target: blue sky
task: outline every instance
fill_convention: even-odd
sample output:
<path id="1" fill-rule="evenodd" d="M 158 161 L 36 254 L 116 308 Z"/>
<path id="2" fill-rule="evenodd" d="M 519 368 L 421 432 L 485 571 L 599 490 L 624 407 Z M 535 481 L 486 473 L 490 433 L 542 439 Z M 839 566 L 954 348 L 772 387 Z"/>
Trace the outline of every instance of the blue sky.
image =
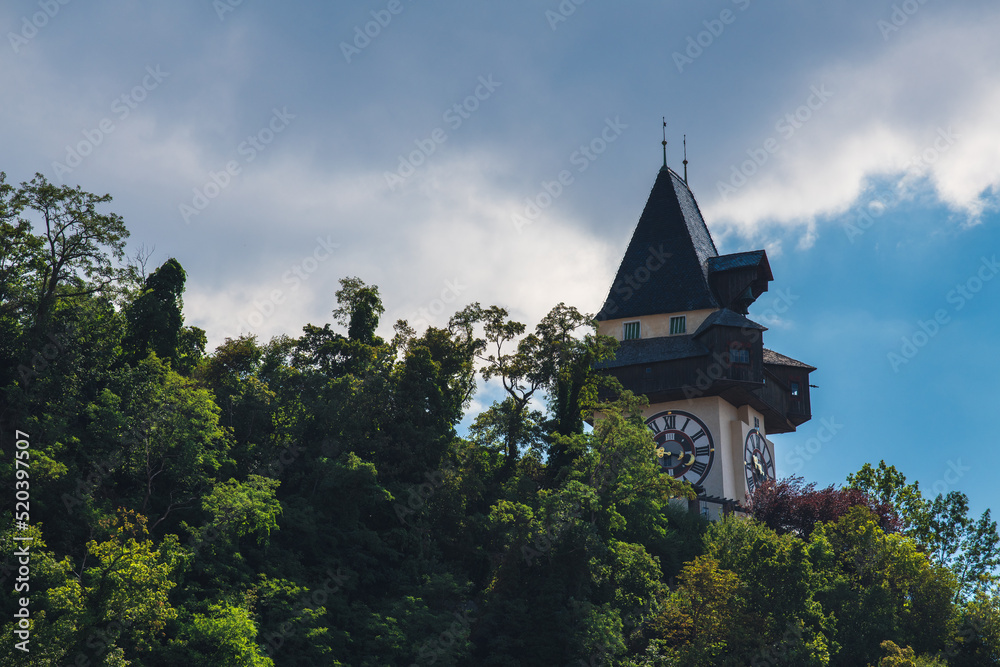
<path id="1" fill-rule="evenodd" d="M 1000 142 L 1000 7 L 995 2 L 863 1 L 816 3 L 715 0 L 707 3 L 611 2 L 570 0 L 447 3 L 419 0 L 337 3 L 230 0 L 167 3 L 12 0 L 0 9 L 5 38 L 0 47 L 0 168 L 16 183 L 39 171 L 53 180 L 112 194 L 132 233 L 131 248 L 155 248 L 152 265 L 174 255 L 189 272 L 185 317 L 208 331 L 212 345 L 243 330 L 267 337 L 328 321 L 338 278 L 354 274 L 380 286 L 386 306 L 385 332 L 397 318 L 442 325 L 451 311 L 471 301 L 500 304 L 531 325 L 560 300 L 594 313 L 599 309 L 660 165 L 660 117 L 669 119 L 669 164 L 680 169 L 682 135 L 688 135 L 690 183 L 721 252 L 767 248 L 776 280 L 750 313 L 769 328 L 766 345 L 815 365 L 814 419 L 795 434 L 776 437 L 778 475 L 796 473 L 825 486 L 882 457 L 930 489 L 966 491 L 976 512 L 1000 504 L 992 471 L 998 468 L 997 397 L 1000 280 L 992 280 L 999 245 Z"/>

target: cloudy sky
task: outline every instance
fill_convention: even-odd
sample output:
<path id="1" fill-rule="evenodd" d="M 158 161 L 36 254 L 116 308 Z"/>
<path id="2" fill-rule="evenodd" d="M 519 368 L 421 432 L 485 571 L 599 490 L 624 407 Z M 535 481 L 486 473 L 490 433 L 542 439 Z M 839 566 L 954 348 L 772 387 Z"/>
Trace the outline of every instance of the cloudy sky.
<path id="1" fill-rule="evenodd" d="M 0 7 L 6 42 L 0 46 L 0 167 L 15 184 L 40 171 L 52 180 L 112 194 L 132 233 L 131 248 L 154 248 L 153 266 L 175 256 L 189 272 L 186 319 L 208 331 L 212 346 L 244 330 L 268 337 L 328 321 L 339 277 L 355 275 L 380 287 L 386 305 L 385 330 L 398 318 L 438 325 L 465 303 L 500 304 L 531 325 L 560 300 L 594 313 L 599 309 L 661 163 L 661 115 L 668 117 L 669 163 L 680 171 L 682 136 L 687 134 L 690 183 L 722 253 L 766 247 L 776 280 L 750 314 L 770 328 L 764 344 L 815 366 L 814 419 L 795 434 L 778 437 L 778 475 L 799 474 L 824 485 L 883 457 L 934 491 L 964 490 L 977 512 L 1000 503 L 994 472 L 1000 465 L 998 391 L 998 191 L 1000 183 L 1000 4 L 978 0 L 954 3 L 924 0 L 817 3 L 720 0 L 699 3 L 583 0 L 480 1 L 372 0 L 357 2 L 11 0 Z"/>

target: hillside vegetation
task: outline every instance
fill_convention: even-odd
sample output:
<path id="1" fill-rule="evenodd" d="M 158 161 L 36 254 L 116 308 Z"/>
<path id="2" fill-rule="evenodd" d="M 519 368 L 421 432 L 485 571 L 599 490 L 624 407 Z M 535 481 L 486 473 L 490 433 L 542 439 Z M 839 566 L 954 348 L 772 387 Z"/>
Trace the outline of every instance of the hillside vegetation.
<path id="1" fill-rule="evenodd" d="M 766 485 L 749 500 L 750 516 L 710 524 L 683 509 L 692 488 L 660 473 L 638 398 L 592 372 L 593 363 L 614 354 L 615 341 L 596 335 L 589 317 L 560 303 L 531 331 L 499 307 L 469 306 L 455 313 L 446 327 L 417 332 L 399 321 L 389 341 L 376 335 L 383 308 L 378 288 L 348 277 L 330 298 L 331 320 L 265 341 L 246 334 L 207 352 L 205 332 L 183 322 L 185 270 L 174 258 L 147 272 L 143 258 L 124 257 L 127 228 L 102 197 L 37 178 L 18 187 L 0 180 L 0 469 L 3 491 L 1 665 L 126 665 L 220 667 L 253 665 L 732 666 L 1000 665 L 1000 600 L 996 597 L 997 529 L 989 514 L 970 518 L 967 498 L 958 491 L 927 499 L 890 464 L 867 465 L 838 488 L 817 489 L 794 478 Z M 503 387 L 503 399 L 480 412 L 463 437 L 456 430 L 484 377 Z M 28 510 L 13 503 L 19 489 L 31 497 Z M 603 417 L 585 428 L 596 409 Z"/>

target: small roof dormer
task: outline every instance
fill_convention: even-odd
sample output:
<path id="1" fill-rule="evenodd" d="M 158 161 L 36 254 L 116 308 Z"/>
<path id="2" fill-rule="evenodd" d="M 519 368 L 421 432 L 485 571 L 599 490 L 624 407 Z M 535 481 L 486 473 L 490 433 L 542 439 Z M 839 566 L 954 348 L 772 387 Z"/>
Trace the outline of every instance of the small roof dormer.
<path id="1" fill-rule="evenodd" d="M 749 306 L 762 294 L 768 290 L 768 283 L 774 280 L 765 250 L 756 250 L 708 258 L 707 264 L 709 284 L 715 298 L 723 308 L 728 308 L 744 315 L 748 314 Z"/>

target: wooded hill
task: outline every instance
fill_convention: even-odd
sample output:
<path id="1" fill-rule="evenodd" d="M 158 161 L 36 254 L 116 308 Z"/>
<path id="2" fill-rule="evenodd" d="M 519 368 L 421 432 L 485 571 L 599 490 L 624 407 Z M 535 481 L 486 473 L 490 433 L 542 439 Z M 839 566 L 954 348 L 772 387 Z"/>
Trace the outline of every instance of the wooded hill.
<path id="1" fill-rule="evenodd" d="M 961 492 L 927 499 L 891 465 L 866 466 L 839 488 L 817 489 L 794 478 L 765 486 L 748 502 L 751 516 L 710 524 L 669 502 L 693 492 L 659 471 L 649 433 L 637 412 L 643 401 L 591 372 L 594 363 L 614 353 L 615 341 L 595 334 L 590 317 L 560 303 L 530 332 L 500 307 L 470 306 L 454 314 L 447 327 L 417 332 L 401 321 L 388 341 L 376 335 L 383 308 L 377 287 L 349 277 L 331 299 L 332 321 L 267 341 L 244 335 L 207 352 L 205 332 L 182 321 L 185 270 L 174 258 L 147 273 L 143 258 L 123 256 L 128 232 L 121 218 L 105 210 L 110 199 L 36 178 L 17 187 L 0 178 L 0 475 L 3 483 L 1 665 L 129 665 L 211 667 L 258 665 L 720 666 L 737 665 L 1000 665 L 1000 602 L 996 596 L 997 530 L 988 513 L 975 520 Z M 464 438 L 455 432 L 482 378 L 498 380 L 506 398 L 479 413 Z M 584 426 L 596 408 L 604 415 L 591 429 Z M 14 504 L 27 493 L 29 509 Z"/>

